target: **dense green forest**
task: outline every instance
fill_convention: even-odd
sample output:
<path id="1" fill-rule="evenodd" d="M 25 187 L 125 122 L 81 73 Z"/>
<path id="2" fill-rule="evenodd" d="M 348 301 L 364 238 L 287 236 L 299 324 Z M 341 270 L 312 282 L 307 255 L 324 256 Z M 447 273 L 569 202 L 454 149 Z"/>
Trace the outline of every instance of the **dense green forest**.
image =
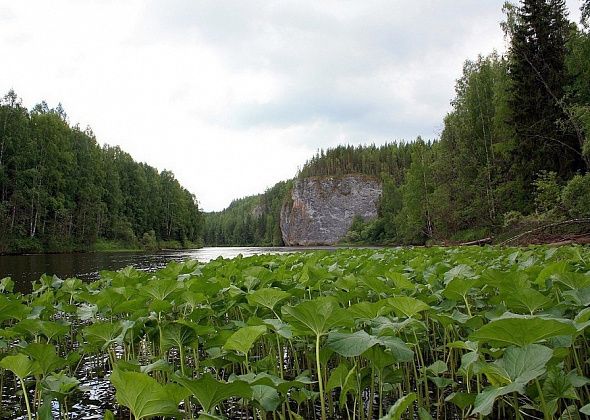
<path id="1" fill-rule="evenodd" d="M 21 105 L 21 100 L 11 90 L 0 102 L 0 252 L 52 252 L 109 248 L 127 248 L 193 245 L 201 240 L 202 218 L 195 197 L 180 185 L 170 171 L 160 172 L 144 163 L 135 162 L 131 156 L 117 147 L 100 146 L 90 128 L 82 130 L 77 126 L 71 126 L 61 105 L 51 110 L 44 101 L 29 111 Z"/>
<path id="2" fill-rule="evenodd" d="M 505 56 L 495 53 L 465 62 L 462 76 L 457 80 L 451 112 L 446 116 L 440 138 L 433 141 L 416 140 L 379 146 L 341 146 L 325 151 L 321 150 L 301 168 L 298 177 L 340 175 L 348 173 L 361 173 L 381 177 L 383 188 L 378 219 L 368 223 L 355 222 L 346 241 L 354 242 L 396 244 L 422 244 L 427 242 L 458 241 L 480 238 L 521 226 L 590 216 L 590 140 L 590 1 L 584 1 L 580 25 L 569 21 L 564 0 L 524 0 L 517 5 L 507 3 L 504 7 L 506 19 L 501 25 L 510 44 Z M 228 244 L 267 244 L 268 235 L 246 236 L 235 233 L 253 231 L 259 223 L 278 220 L 280 205 L 255 213 L 258 201 L 270 192 L 256 198 L 247 198 L 234 203 L 226 211 L 206 216 L 205 232 L 221 232 L 212 243 L 210 234 L 205 234 L 205 243 Z M 284 189 L 271 189 L 274 201 L 281 201 L 277 194 Z M 266 226 L 265 232 L 273 231 L 273 226 Z"/>
<path id="3" fill-rule="evenodd" d="M 280 228 L 280 212 L 284 201 L 291 188 L 291 182 L 279 182 L 262 194 L 235 200 L 224 211 L 205 214 L 204 242 L 208 245 L 215 246 L 236 246 L 240 245 L 249 246 L 279 246 L 283 244 Z"/>

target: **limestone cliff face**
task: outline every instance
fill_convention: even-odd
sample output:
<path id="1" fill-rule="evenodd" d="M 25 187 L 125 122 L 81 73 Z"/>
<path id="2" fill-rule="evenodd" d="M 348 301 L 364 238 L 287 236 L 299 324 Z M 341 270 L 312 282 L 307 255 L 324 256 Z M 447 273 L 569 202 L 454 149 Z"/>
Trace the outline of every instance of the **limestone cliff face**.
<path id="1" fill-rule="evenodd" d="M 362 175 L 347 175 L 335 177 L 313 177 L 295 181 L 291 194 L 291 199 L 284 204 L 281 211 L 280 224 L 284 244 L 289 246 L 326 245 L 334 244 L 344 237 L 350 228 L 354 217 L 358 215 L 367 220 L 377 217 L 377 205 L 383 189 L 378 179 Z"/>

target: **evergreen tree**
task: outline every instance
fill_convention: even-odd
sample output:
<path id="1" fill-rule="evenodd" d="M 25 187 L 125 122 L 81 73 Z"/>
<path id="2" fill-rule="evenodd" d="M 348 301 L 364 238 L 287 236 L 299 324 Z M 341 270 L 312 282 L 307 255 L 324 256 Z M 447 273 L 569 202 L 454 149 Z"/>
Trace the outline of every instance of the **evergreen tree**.
<path id="1" fill-rule="evenodd" d="M 534 178 L 541 170 L 555 171 L 563 178 L 568 178 L 585 166 L 582 156 L 582 140 L 578 134 L 565 104 L 564 89 L 568 81 L 565 64 L 566 46 L 570 29 L 564 0 L 523 0 L 512 27 L 509 66 L 509 74 L 511 81 L 511 96 L 510 100 L 511 118 L 518 141 L 513 158 L 513 173 L 520 175 L 524 189 L 531 192 Z"/>

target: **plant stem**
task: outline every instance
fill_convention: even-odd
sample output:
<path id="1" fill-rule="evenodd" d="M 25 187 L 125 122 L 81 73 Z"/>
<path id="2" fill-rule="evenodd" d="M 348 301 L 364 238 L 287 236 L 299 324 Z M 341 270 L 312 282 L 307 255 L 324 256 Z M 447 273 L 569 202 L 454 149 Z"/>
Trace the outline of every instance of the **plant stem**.
<path id="1" fill-rule="evenodd" d="M 32 420 L 32 415 L 31 411 L 30 404 L 26 388 L 24 382 L 24 378 L 19 378 L 19 379 L 25 400 L 28 420 Z"/>
<path id="2" fill-rule="evenodd" d="M 320 337 L 321 337 L 318 333 L 316 336 L 316 346 L 315 344 L 316 352 L 316 361 L 317 375 L 319 387 L 319 395 L 321 407 L 321 416 L 322 420 L 326 420 L 326 414 L 324 396 L 323 379 L 321 371 L 320 354 Z"/>

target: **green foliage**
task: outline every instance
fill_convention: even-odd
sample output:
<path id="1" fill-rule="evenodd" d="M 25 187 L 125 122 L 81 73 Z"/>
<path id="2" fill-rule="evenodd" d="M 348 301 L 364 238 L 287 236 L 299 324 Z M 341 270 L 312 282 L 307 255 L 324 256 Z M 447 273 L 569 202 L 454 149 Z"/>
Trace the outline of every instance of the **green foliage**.
<path id="1" fill-rule="evenodd" d="M 115 385 L 117 402 L 138 419 L 152 417 L 219 418 L 264 417 L 264 412 L 290 412 L 290 418 L 326 417 L 385 418 L 416 417 L 426 419 L 437 412 L 440 418 L 470 418 L 479 414 L 493 418 L 513 418 L 518 411 L 534 417 L 556 418 L 567 406 L 570 413 L 585 407 L 590 384 L 588 330 L 590 324 L 589 295 L 590 248 L 571 246 L 563 247 L 496 248 L 492 247 L 343 249 L 334 251 L 257 256 L 199 264 L 195 262 L 173 263 L 149 275 L 129 268 L 116 272 L 103 272 L 100 279 L 90 283 L 44 275 L 29 296 L 11 292 L 8 280 L 0 296 L 0 375 L 17 376 L 17 381 L 4 381 L 8 396 L 19 387 L 31 418 L 51 418 L 52 400 L 57 399 L 64 419 L 77 391 L 83 392 L 87 375 Z M 80 356 L 94 361 L 84 370 L 79 369 Z"/>
<path id="2" fill-rule="evenodd" d="M 574 176 L 563 189 L 561 199 L 563 205 L 570 216 L 575 217 L 590 217 L 590 173 L 583 176 L 579 175 Z"/>
<path id="3" fill-rule="evenodd" d="M 277 183 L 263 194 L 247 197 L 233 201 L 227 208 L 220 212 L 206 213 L 204 217 L 204 243 L 209 246 L 282 246 L 283 242 L 280 227 L 280 216 L 281 210 L 291 191 L 291 181 Z"/>
<path id="4" fill-rule="evenodd" d="M 176 394 L 177 390 L 175 387 L 160 384 L 154 379 L 144 373 L 137 372 L 123 371 L 116 369 L 111 375 L 111 381 L 117 390 L 116 395 L 117 401 L 121 404 L 129 408 L 135 419 L 139 420 L 156 416 L 175 416 L 178 412 L 178 406 L 183 397 L 178 398 Z"/>
<path id="5" fill-rule="evenodd" d="M 534 198 L 536 210 L 541 213 L 549 212 L 556 209 L 560 203 L 561 187 L 558 183 L 557 177 L 557 173 L 553 172 L 541 171 L 533 183 L 535 191 L 535 198 Z"/>
<path id="6" fill-rule="evenodd" d="M 145 246 L 153 247 L 153 239 L 198 242 L 202 235 L 202 220 L 195 197 L 182 187 L 169 171 L 159 172 L 146 164 L 136 162 L 118 147 L 100 146 L 90 128 L 83 130 L 76 126 L 70 126 L 61 105 L 52 110 L 44 102 L 30 111 L 21 106 L 20 100 L 11 90 L 0 102 L 0 252 L 22 252 L 65 251 L 92 249 L 97 240 L 118 241 L 123 248 L 137 248 L 145 232 L 151 235 Z"/>

